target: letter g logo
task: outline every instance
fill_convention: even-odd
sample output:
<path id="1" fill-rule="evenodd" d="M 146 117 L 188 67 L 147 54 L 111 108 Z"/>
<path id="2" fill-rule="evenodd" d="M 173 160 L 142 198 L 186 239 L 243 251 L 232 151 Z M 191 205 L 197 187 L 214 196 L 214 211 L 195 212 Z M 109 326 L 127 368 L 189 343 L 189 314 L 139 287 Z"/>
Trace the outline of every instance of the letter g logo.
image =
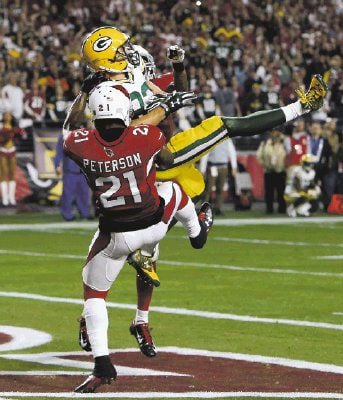
<path id="1" fill-rule="evenodd" d="M 112 39 L 109 37 L 101 37 L 94 42 L 93 47 L 94 51 L 99 52 L 106 50 L 111 44 L 112 43 Z"/>

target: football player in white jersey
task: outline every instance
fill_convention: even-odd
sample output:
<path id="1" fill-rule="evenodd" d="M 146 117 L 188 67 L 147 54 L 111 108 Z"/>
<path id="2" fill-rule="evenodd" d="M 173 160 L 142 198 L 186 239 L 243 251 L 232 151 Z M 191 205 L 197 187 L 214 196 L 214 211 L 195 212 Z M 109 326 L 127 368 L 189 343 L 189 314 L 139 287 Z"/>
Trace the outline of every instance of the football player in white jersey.
<path id="1" fill-rule="evenodd" d="M 285 199 L 288 205 L 287 210 L 288 215 L 292 217 L 302 216 L 307 217 L 309 216 L 318 209 L 318 201 L 321 191 L 319 186 L 316 181 L 316 175 L 314 167 L 317 160 L 315 156 L 311 154 L 304 154 L 301 159 L 301 164 L 293 169 L 288 181 L 285 191 Z"/>

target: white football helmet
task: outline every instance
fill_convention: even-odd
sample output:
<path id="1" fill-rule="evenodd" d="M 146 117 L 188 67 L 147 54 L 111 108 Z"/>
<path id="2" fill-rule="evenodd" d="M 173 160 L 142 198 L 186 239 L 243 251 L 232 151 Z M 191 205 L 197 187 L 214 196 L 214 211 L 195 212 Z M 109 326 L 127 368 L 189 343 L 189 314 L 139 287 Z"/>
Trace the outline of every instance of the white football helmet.
<path id="1" fill-rule="evenodd" d="M 118 119 L 124 122 L 125 126 L 129 126 L 131 119 L 131 103 L 128 95 L 125 89 L 120 86 L 109 86 L 100 84 L 89 94 L 88 105 L 91 112 L 93 121 L 100 119 Z"/>

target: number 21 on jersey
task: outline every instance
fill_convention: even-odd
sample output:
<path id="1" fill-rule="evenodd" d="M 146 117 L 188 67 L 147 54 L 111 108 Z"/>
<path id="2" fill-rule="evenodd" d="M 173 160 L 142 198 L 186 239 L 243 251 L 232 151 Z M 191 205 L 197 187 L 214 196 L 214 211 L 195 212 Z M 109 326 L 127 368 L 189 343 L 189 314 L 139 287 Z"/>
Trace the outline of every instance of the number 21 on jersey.
<path id="1" fill-rule="evenodd" d="M 100 195 L 100 200 L 104 208 L 108 208 L 125 205 L 126 201 L 124 196 L 119 196 L 110 200 L 111 197 L 117 192 L 118 192 L 121 186 L 121 182 L 119 178 L 115 176 L 111 176 L 107 177 L 100 177 L 96 179 L 95 183 L 97 187 L 100 187 L 107 183 L 112 183 L 112 186 L 106 191 Z M 134 171 L 128 171 L 123 174 L 123 178 L 128 181 L 131 193 L 134 203 L 141 203 L 142 201 L 141 195 L 138 187 Z"/>

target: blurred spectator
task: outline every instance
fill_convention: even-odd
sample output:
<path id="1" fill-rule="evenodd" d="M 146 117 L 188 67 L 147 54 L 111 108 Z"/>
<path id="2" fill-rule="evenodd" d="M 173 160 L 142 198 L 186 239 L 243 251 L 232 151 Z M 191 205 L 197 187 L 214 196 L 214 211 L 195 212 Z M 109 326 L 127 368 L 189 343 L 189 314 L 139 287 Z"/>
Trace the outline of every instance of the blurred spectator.
<path id="1" fill-rule="evenodd" d="M 245 95 L 242 104 L 243 113 L 246 115 L 252 113 L 263 110 L 266 108 L 267 102 L 267 98 L 266 93 L 262 91 L 261 86 L 259 83 L 253 83 L 251 92 Z"/>
<path id="2" fill-rule="evenodd" d="M 198 115 L 200 121 L 204 120 L 215 115 L 221 115 L 221 111 L 219 106 L 216 101 L 216 99 L 214 95 L 210 86 L 208 85 L 207 85 L 203 87 L 203 93 L 201 97 L 199 102 L 197 102 L 196 107 L 196 112 Z"/>
<path id="3" fill-rule="evenodd" d="M 62 217 L 67 221 L 72 221 L 76 218 L 74 214 L 73 207 L 75 203 L 82 219 L 91 219 L 90 210 L 90 191 L 85 177 L 76 163 L 64 154 L 63 147 L 63 135 L 60 135 L 57 143 L 55 161 L 55 167 L 57 174 L 63 178 L 63 190 L 60 202 L 60 209 Z"/>
<path id="4" fill-rule="evenodd" d="M 303 119 L 298 119 L 294 125 L 294 129 L 290 137 L 285 138 L 285 146 L 287 153 L 286 164 L 288 168 L 287 174 L 289 175 L 290 171 L 296 166 L 300 164 L 301 157 L 305 154 L 310 153 L 310 142 L 309 137 L 305 129 L 305 123 Z"/>
<path id="5" fill-rule="evenodd" d="M 9 112 L 5 112 L 3 116 L 3 121 L 0 128 L 0 186 L 2 198 L 2 204 L 4 207 L 17 205 L 15 196 L 16 188 L 15 174 L 16 162 L 16 149 L 14 141 L 15 136 L 23 134 L 23 131 L 16 127 L 14 121 L 13 117 Z"/>
<path id="6" fill-rule="evenodd" d="M 8 101 L 9 109 L 5 110 L 12 114 L 14 118 L 18 121 L 22 118 L 24 110 L 24 105 L 23 101 L 24 97 L 24 93 L 20 86 L 18 86 L 17 81 L 17 77 L 14 72 L 10 72 L 7 77 L 8 83 L 2 88 L 1 92 L 1 96 Z"/>
<path id="7" fill-rule="evenodd" d="M 265 192 L 266 212 L 270 214 L 274 212 L 274 197 L 276 192 L 276 199 L 278 203 L 278 213 L 285 213 L 286 209 L 286 206 L 284 198 L 284 194 L 286 178 L 286 165 L 285 167 L 286 150 L 284 144 L 284 138 L 282 134 L 279 130 L 275 129 L 270 133 L 270 137 L 265 141 L 261 143 L 257 151 L 257 158 L 264 169 L 264 184 Z"/>
<path id="8" fill-rule="evenodd" d="M 24 117 L 32 119 L 34 126 L 42 126 L 44 119 L 46 111 L 46 107 L 45 96 L 43 92 L 40 90 L 37 80 L 32 82 L 31 90 L 27 92 L 24 98 L 24 113 L 25 111 Z"/>
<path id="9" fill-rule="evenodd" d="M 217 90 L 214 94 L 215 99 L 217 103 L 220 108 L 222 114 L 226 116 L 233 116 L 240 115 L 240 109 L 238 101 L 238 95 L 233 88 L 228 86 L 226 78 L 221 78 L 218 83 L 219 86 Z"/>
<path id="10" fill-rule="evenodd" d="M 237 154 L 233 143 L 231 139 L 228 139 L 220 144 L 206 156 L 201 160 L 200 167 L 202 173 L 205 173 L 206 181 L 206 186 L 204 196 L 205 201 L 212 201 L 212 189 L 215 185 L 215 192 L 214 209 L 215 215 L 224 215 L 222 207 L 224 200 L 224 187 L 228 179 L 228 163 L 230 162 L 231 166 L 232 176 L 235 177 L 237 173 Z"/>

